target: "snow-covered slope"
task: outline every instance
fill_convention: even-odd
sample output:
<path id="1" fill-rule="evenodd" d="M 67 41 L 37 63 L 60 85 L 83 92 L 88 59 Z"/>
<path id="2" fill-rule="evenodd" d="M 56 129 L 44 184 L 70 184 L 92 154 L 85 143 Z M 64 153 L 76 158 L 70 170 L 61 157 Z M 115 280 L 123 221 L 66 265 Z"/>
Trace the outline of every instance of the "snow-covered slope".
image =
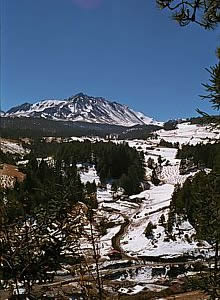
<path id="1" fill-rule="evenodd" d="M 157 132 L 157 136 L 160 141 L 162 139 L 168 142 L 174 143 L 185 144 L 195 145 L 199 143 L 206 143 L 210 142 L 213 143 L 219 140 L 220 138 L 220 130 L 216 128 L 215 129 L 211 126 L 210 125 L 204 126 L 196 124 L 191 124 L 188 122 L 184 122 L 186 123 L 178 124 L 177 129 L 167 131 L 163 129 L 158 131 Z"/>
<path id="2" fill-rule="evenodd" d="M 8 111 L 5 116 L 22 117 L 41 117 L 54 120 L 76 121 L 80 121 L 93 123 L 110 124 L 125 126 L 129 126 L 149 124 L 159 125 L 160 124 L 151 118 L 144 115 L 143 113 L 134 111 L 127 106 L 116 102 L 112 102 L 100 97 L 91 97 L 81 93 L 64 100 L 45 100 L 33 104 L 25 103 L 19 106 L 13 108 Z"/>
<path id="3" fill-rule="evenodd" d="M 7 153 L 14 154 L 22 156 L 30 152 L 30 150 L 26 148 L 23 147 L 21 142 L 17 141 L 15 141 L 7 139 L 0 138 L 1 151 L 5 153 Z"/>

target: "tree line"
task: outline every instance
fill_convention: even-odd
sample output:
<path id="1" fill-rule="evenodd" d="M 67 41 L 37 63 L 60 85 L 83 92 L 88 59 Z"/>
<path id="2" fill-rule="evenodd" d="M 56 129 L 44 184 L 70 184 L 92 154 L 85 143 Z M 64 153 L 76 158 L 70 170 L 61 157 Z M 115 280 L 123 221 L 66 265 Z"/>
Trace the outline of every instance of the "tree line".
<path id="1" fill-rule="evenodd" d="M 182 186 L 178 185 L 175 188 L 171 202 L 167 225 L 167 231 L 170 236 L 172 236 L 173 226 L 178 223 L 178 218 L 188 220 L 196 230 L 196 236 L 197 240 L 204 240 L 208 242 L 213 252 L 213 258 L 214 262 L 210 262 L 209 275 L 206 273 L 201 273 L 196 285 L 210 295 L 212 299 L 218 299 L 220 295 L 220 275 L 219 256 L 220 234 L 220 229 L 219 225 L 220 219 L 220 151 L 220 144 L 216 143 L 216 144 L 199 145 L 194 146 L 186 145 L 179 149 L 178 158 L 191 159 L 198 167 L 202 165 L 211 169 L 198 172 L 194 177 L 188 177 L 184 184 Z"/>
<path id="2" fill-rule="evenodd" d="M 37 157 L 44 157 L 53 156 L 56 161 L 61 160 L 67 164 L 86 163 L 95 165 L 97 172 L 100 177 L 101 183 L 105 184 L 109 182 L 114 183 L 114 188 L 122 187 L 128 195 L 134 194 L 140 192 L 140 184 L 144 177 L 145 172 L 144 167 L 144 156 L 143 152 L 137 152 L 134 148 L 129 147 L 127 143 L 116 144 L 111 142 L 100 142 L 92 143 L 88 140 L 83 142 L 57 143 L 47 143 L 37 139 L 31 146 L 31 154 L 26 156 L 27 160 L 32 154 Z"/>
<path id="3" fill-rule="evenodd" d="M 194 146 L 192 145 L 182 145 L 182 149 L 178 149 L 177 158 L 182 159 L 188 159 L 192 160 L 194 164 L 198 167 L 201 165 L 205 166 L 204 167 L 212 169 L 217 172 L 220 172 L 220 143 L 217 143 L 213 144 L 210 143 L 206 144 L 198 144 Z"/>

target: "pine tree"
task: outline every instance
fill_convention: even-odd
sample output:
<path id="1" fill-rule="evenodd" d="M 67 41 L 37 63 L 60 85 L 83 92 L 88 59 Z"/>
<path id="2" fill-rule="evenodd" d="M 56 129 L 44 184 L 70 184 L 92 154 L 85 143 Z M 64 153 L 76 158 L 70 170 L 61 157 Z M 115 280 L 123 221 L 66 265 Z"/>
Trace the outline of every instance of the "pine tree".
<path id="1" fill-rule="evenodd" d="M 147 226 L 144 232 L 145 236 L 148 238 L 152 238 L 153 236 L 153 229 L 156 229 L 156 226 L 150 221 Z"/>
<path id="2" fill-rule="evenodd" d="M 220 232 L 219 221 L 220 223 L 220 179 L 219 174 L 212 172 L 208 174 L 204 172 L 200 172 L 192 178 L 187 179 L 182 188 L 180 187 L 176 188 L 172 198 L 170 212 L 168 218 L 167 229 L 170 234 L 172 231 L 172 225 L 175 220 L 175 214 L 185 216 L 195 228 L 197 233 L 197 238 L 200 240 L 206 240 L 211 246 L 214 251 L 214 269 L 212 266 L 212 262 L 210 263 L 209 274 L 205 273 L 201 273 L 200 283 L 202 284 L 197 287 L 201 288 L 211 296 L 211 299 L 217 299 L 220 295 L 220 280 L 219 282 L 220 275 L 219 254 Z"/>
<path id="3" fill-rule="evenodd" d="M 177 0 L 179 1 L 167 0 L 155 0 L 161 9 L 168 8 L 172 13 L 172 18 L 180 24 L 180 26 L 186 26 L 191 23 L 195 23 L 206 29 L 213 29 L 217 26 L 220 21 L 219 6 L 219 0 L 193 0 L 183 1 Z"/>
<path id="4" fill-rule="evenodd" d="M 197 211 L 197 216 L 196 220 L 197 226 L 196 225 L 197 233 L 199 238 L 207 240 L 212 246 L 214 250 L 214 269 L 210 268 L 210 274 L 209 279 L 207 282 L 207 291 L 211 297 L 211 299 L 218 299 L 220 296 L 220 269 L 219 258 L 220 236 L 220 181 L 220 177 L 213 173 L 207 177 L 207 181 L 205 187 L 205 191 L 198 191 L 195 197 L 200 199 L 198 200 L 199 206 L 196 211 Z"/>
<path id="5" fill-rule="evenodd" d="M 163 227 L 165 223 L 165 217 L 163 213 L 160 217 L 159 221 L 159 225 L 160 223 Z"/>
<path id="6" fill-rule="evenodd" d="M 152 183 L 157 186 L 158 185 L 160 184 L 160 181 L 156 172 L 156 168 L 153 168 L 151 179 Z"/>

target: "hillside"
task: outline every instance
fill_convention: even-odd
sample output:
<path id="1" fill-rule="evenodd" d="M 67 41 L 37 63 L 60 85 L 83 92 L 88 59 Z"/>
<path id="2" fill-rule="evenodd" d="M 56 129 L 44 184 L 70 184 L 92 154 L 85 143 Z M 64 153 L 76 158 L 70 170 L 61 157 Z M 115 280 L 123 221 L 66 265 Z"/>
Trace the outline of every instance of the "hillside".
<path id="1" fill-rule="evenodd" d="M 97 276 L 97 263 L 104 285 L 104 290 L 113 300 L 118 295 L 130 297 L 150 297 L 145 299 L 162 298 L 167 295 L 173 295 L 174 291 L 185 292 L 184 286 L 187 276 L 198 273 L 198 265 L 202 263 L 205 268 L 214 254 L 212 245 L 205 239 L 198 239 L 196 229 L 188 218 L 180 215 L 175 219 L 170 230 L 170 216 L 173 193 L 177 184 L 181 187 L 187 179 L 193 179 L 201 170 L 199 165 L 191 165 L 183 171 L 181 158 L 177 158 L 177 152 L 191 145 L 207 144 L 211 146 L 219 142 L 220 132 L 209 127 L 187 123 L 182 123 L 174 130 L 159 130 L 151 137 L 145 140 L 125 140 L 115 139 L 111 141 L 94 137 L 46 138 L 41 141 L 37 140 L 32 144 L 19 144 L 21 158 L 17 158 L 19 148 L 10 146 L 14 141 L 4 141 L 4 147 L 6 154 L 11 149 L 15 149 L 17 164 L 20 169 L 33 180 L 27 185 L 32 201 L 36 201 L 37 206 L 44 204 L 48 199 L 41 190 L 41 197 L 29 188 L 32 184 L 47 190 L 50 196 L 51 191 L 56 190 L 56 197 L 62 196 L 56 206 L 63 205 L 62 212 L 66 204 L 62 193 L 71 193 L 71 200 L 74 204 L 71 213 L 71 221 L 67 218 L 63 233 L 65 237 L 68 223 L 72 226 L 77 226 L 81 233 L 78 238 L 80 246 L 77 253 L 86 258 L 85 262 L 70 262 L 70 258 L 63 260 L 54 274 L 54 288 L 58 287 L 61 282 L 66 282 L 64 292 L 70 296 L 68 287 L 71 283 L 71 288 L 76 294 L 80 294 L 80 286 L 78 282 L 81 267 L 84 271 L 87 279 L 92 284 L 91 276 Z M 54 218 L 53 223 L 47 225 L 50 237 L 61 236 L 60 230 L 63 230 Z M 76 244 L 68 247 L 64 239 L 63 249 L 72 257 Z M 59 168 L 65 176 L 62 181 L 59 175 Z M 87 211 L 93 210 L 92 221 Z M 204 166 L 202 170 L 207 173 L 211 171 Z M 35 202 L 26 203 L 26 209 Z M 24 191 L 24 186 L 19 193 L 20 197 Z M 60 195 L 60 185 L 64 189 Z M 138 192 L 130 192 L 131 187 Z M 80 195 L 80 200 L 76 194 L 76 190 Z M 33 159 L 37 158 L 38 166 Z M 17 205 L 16 213 L 20 212 Z M 93 241 L 97 247 L 95 251 Z M 51 294 L 47 289 L 46 294 Z"/>

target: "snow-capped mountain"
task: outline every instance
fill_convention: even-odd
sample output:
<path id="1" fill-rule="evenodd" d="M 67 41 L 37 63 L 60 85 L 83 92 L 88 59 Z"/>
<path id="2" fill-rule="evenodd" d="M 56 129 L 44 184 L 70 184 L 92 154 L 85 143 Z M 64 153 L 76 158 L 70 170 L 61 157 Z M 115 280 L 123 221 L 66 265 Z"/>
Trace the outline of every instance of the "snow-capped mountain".
<path id="1" fill-rule="evenodd" d="M 82 93 L 80 93 L 64 100 L 44 100 L 33 104 L 25 103 L 19 106 L 11 108 L 5 115 L 7 117 L 39 117 L 52 120 L 65 121 L 79 121 L 103 124 L 111 124 L 124 126 L 145 125 L 162 125 L 141 113 L 133 110 L 127 106 L 114 102 L 109 101 L 101 97 L 94 97 L 88 96 Z"/>

